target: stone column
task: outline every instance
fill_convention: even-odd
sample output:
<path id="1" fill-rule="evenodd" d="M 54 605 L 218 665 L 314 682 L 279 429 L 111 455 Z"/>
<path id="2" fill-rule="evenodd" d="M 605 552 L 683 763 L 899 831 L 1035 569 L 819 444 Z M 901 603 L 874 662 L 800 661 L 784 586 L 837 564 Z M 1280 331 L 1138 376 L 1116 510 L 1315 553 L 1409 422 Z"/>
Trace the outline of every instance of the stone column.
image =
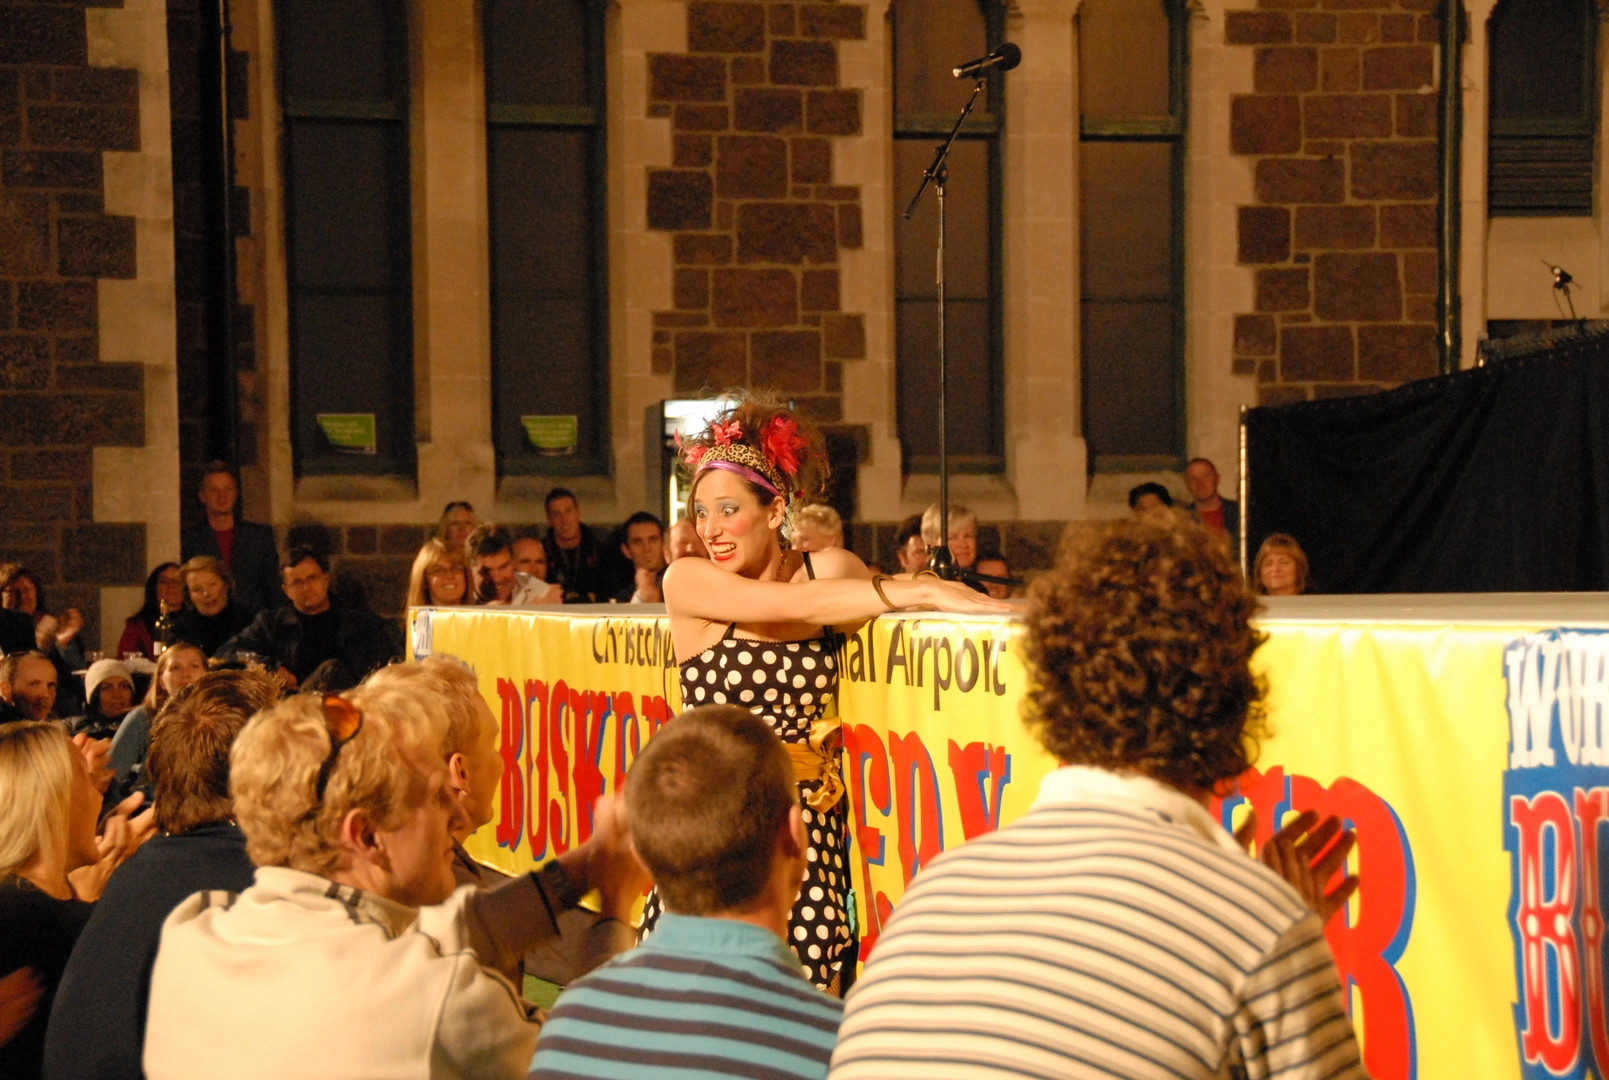
<path id="1" fill-rule="evenodd" d="M 1003 151 L 1005 398 L 1008 474 L 1016 493 L 1018 520 L 1068 519 L 1080 516 L 1084 502 L 1087 449 L 1081 433 L 1078 315 L 1080 308 L 1078 203 L 1079 111 L 1075 28 L 1076 0 L 1022 0 L 1008 15 L 1009 36 L 1023 49 L 1023 63 L 1010 74 Z"/>

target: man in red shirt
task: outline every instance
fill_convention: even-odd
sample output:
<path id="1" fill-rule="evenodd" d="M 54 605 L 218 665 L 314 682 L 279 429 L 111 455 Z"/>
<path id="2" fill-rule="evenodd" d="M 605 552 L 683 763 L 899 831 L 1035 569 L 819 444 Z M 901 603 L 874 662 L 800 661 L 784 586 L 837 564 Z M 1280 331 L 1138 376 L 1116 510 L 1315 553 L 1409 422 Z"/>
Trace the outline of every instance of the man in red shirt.
<path id="1" fill-rule="evenodd" d="M 1195 458 L 1187 464 L 1184 474 L 1185 484 L 1194 501 L 1187 507 L 1208 529 L 1228 533 L 1232 544 L 1238 544 L 1240 523 L 1238 503 L 1221 497 L 1218 492 L 1220 477 L 1215 465 L 1207 458 Z"/>
<path id="2" fill-rule="evenodd" d="M 198 526 L 184 531 L 181 537 L 181 559 L 186 561 L 197 556 L 209 556 L 219 559 L 230 570 L 235 583 L 231 599 L 252 616 L 262 610 L 282 603 L 277 546 L 272 529 L 267 526 L 238 519 L 236 512 L 240 489 L 233 471 L 225 462 L 215 461 L 206 466 L 197 496 L 206 510 L 206 520 Z"/>

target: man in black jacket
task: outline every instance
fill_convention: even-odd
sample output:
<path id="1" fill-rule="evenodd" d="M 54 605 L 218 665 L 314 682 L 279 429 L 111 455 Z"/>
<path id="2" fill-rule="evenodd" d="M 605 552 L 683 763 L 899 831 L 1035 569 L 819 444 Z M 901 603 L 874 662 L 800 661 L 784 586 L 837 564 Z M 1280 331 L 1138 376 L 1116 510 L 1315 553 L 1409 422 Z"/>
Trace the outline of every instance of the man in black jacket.
<path id="1" fill-rule="evenodd" d="M 299 546 L 289 549 L 281 567 L 282 589 L 292 606 L 262 611 L 251 624 L 220 648 L 215 659 L 244 659 L 242 654 L 253 653 L 270 669 L 276 669 L 282 683 L 293 690 L 323 665 L 333 662 L 335 671 L 324 680 L 324 689 L 339 690 L 353 686 L 369 672 L 401 656 L 400 636 L 395 627 L 366 610 L 334 603 L 330 595 L 330 574 L 327 560 L 311 548 Z"/>
<path id="2" fill-rule="evenodd" d="M 143 1080 L 142 1059 L 149 982 L 165 918 L 189 894 L 213 890 L 240 892 L 252 884 L 254 870 L 240 829 L 234 825 L 228 791 L 229 755 L 234 739 L 253 714 L 274 704 L 278 696 L 274 682 L 258 672 L 223 671 L 208 673 L 175 695 L 152 732 L 147 772 L 154 785 L 155 822 L 159 833 L 117 869 L 72 951 L 52 1005 L 45 1047 L 45 1076 L 62 1079 Z"/>
<path id="3" fill-rule="evenodd" d="M 234 581 L 231 600 L 250 615 L 280 604 L 277 546 L 272 529 L 267 526 L 238 519 L 236 512 L 239 493 L 238 483 L 231 468 L 224 462 L 214 461 L 206 467 L 198 494 L 207 512 L 207 521 L 196 528 L 184 531 L 181 536 L 181 560 L 186 561 L 197 556 L 210 556 L 219 559 L 230 571 Z"/>
<path id="4" fill-rule="evenodd" d="M 575 494 L 566 488 L 556 487 L 547 494 L 545 504 L 550 528 L 545 543 L 548 566 L 548 581 L 562 584 L 565 603 L 607 603 L 624 587 L 632 583 L 634 567 L 619 551 L 616 544 L 601 538 L 583 523 Z"/>

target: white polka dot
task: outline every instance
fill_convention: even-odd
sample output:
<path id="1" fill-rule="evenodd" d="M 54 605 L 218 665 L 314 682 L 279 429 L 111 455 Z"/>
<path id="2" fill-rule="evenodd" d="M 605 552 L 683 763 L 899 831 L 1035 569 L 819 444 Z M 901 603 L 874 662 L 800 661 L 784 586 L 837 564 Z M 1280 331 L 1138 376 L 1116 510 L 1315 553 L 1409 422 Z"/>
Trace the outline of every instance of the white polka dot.
<path id="1" fill-rule="evenodd" d="M 813 980 L 814 976 L 812 970 L 809 965 L 801 965 L 801 971 L 806 978 Z"/>
<path id="2" fill-rule="evenodd" d="M 700 686 L 695 688 L 695 697 L 701 701 L 705 699 L 706 695 L 706 691 L 704 687 Z"/>
<path id="3" fill-rule="evenodd" d="M 829 929 L 824 925 L 818 925 L 816 928 L 816 936 L 822 940 L 827 940 L 829 936 Z"/>
<path id="4" fill-rule="evenodd" d="M 705 682 L 713 684 L 716 680 L 717 676 L 717 672 L 713 669 L 707 672 L 706 678 Z"/>
<path id="5" fill-rule="evenodd" d="M 818 886 L 810 888 L 809 892 L 810 898 L 815 901 L 819 902 L 823 899 L 824 891 Z"/>
<path id="6" fill-rule="evenodd" d="M 738 655 L 738 661 L 741 663 L 746 665 L 751 663 L 753 658 L 752 653 L 746 650 L 740 652 Z"/>
<path id="7" fill-rule="evenodd" d="M 837 878 L 835 873 L 829 872 L 828 875 L 829 885 L 837 885 Z"/>
<path id="8" fill-rule="evenodd" d="M 819 829 L 813 829 L 811 835 L 813 841 L 818 844 L 821 843 L 822 839 L 821 833 Z"/>
<path id="9" fill-rule="evenodd" d="M 807 807 L 803 809 L 802 813 L 803 821 L 807 824 L 814 822 L 813 811 Z"/>
<path id="10" fill-rule="evenodd" d="M 836 917 L 837 913 L 832 907 L 824 907 L 822 913 L 824 918 L 830 921 Z"/>
<path id="11" fill-rule="evenodd" d="M 814 862 L 818 860 L 818 852 L 813 848 L 809 848 L 807 851 L 807 861 Z"/>
<path id="12" fill-rule="evenodd" d="M 806 693 L 801 696 L 801 704 L 807 706 L 811 705 L 813 699 L 811 694 Z"/>
<path id="13" fill-rule="evenodd" d="M 767 701 L 775 701 L 779 692 L 774 688 L 765 690 L 764 699 Z"/>
<path id="14" fill-rule="evenodd" d="M 713 701 L 718 704 L 727 704 L 727 698 L 724 692 L 716 691 L 713 696 Z"/>
<path id="15" fill-rule="evenodd" d="M 790 642 L 786 647 L 788 651 L 797 653 L 800 648 L 800 644 L 797 642 Z"/>
<path id="16" fill-rule="evenodd" d="M 777 659 L 777 653 L 771 650 L 766 650 L 762 655 L 762 661 L 767 665 L 771 665 L 775 663 Z"/>
<path id="17" fill-rule="evenodd" d="M 792 684 L 795 689 L 803 688 L 807 682 L 803 675 L 797 675 L 793 677 Z"/>
<path id="18" fill-rule="evenodd" d="M 806 921 L 812 921 L 815 917 L 815 909 L 809 906 L 805 906 L 801 910 L 800 914 L 802 919 Z"/>
<path id="19" fill-rule="evenodd" d="M 808 935 L 806 928 L 799 926 L 793 927 L 793 935 L 796 941 L 804 941 Z"/>
<path id="20" fill-rule="evenodd" d="M 767 673 L 763 670 L 758 670 L 758 669 L 753 672 L 753 681 L 757 684 L 764 683 L 767 679 Z"/>
<path id="21" fill-rule="evenodd" d="M 835 669 L 835 658 L 829 655 L 825 660 L 825 666 L 830 670 Z"/>
<path id="22" fill-rule="evenodd" d="M 813 670 L 817 665 L 814 658 L 806 656 L 801 661 L 803 667 L 808 670 Z"/>
<path id="23" fill-rule="evenodd" d="M 834 866 L 842 869 L 842 861 L 841 856 L 835 854 L 832 858 Z"/>
<path id="24" fill-rule="evenodd" d="M 815 686 L 819 688 L 824 688 L 827 684 L 827 677 L 824 675 L 818 675 L 815 679 Z"/>
<path id="25" fill-rule="evenodd" d="M 821 955 L 821 950 L 819 946 L 814 944 L 811 944 L 808 949 L 808 955 L 813 959 L 820 959 Z"/>
<path id="26" fill-rule="evenodd" d="M 742 702 L 747 703 L 753 700 L 754 692 L 748 689 L 743 689 L 739 695 Z"/>
<path id="27" fill-rule="evenodd" d="M 701 654 L 700 659 L 705 662 L 713 661 L 714 655 L 713 650 L 707 650 Z"/>

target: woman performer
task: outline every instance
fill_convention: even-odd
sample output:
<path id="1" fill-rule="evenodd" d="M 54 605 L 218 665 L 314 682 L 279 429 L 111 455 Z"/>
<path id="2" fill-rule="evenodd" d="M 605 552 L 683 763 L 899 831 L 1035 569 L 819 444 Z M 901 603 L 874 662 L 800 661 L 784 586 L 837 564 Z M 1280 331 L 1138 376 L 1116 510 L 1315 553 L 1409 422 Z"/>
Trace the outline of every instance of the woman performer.
<path id="1" fill-rule="evenodd" d="M 839 765 L 838 674 L 833 627 L 858 624 L 884 611 L 919 609 L 995 613 L 1011 612 L 1013 606 L 933 576 L 901 581 L 873 574 L 853 553 L 840 548 L 807 553 L 785 550 L 781 530 L 793 499 L 818 496 L 828 472 L 822 437 L 791 411 L 762 400 L 742 400 L 685 446 L 685 463 L 692 473 L 688 510 L 710 558 L 675 560 L 665 574 L 663 589 L 680 668 L 683 708 L 710 703 L 741 704 L 766 720 L 787 745 L 799 784 L 808 845 L 806 876 L 790 920 L 789 941 L 807 976 L 826 992 L 841 992 L 843 953 L 854 943 L 845 913 L 850 883 L 847 855 L 847 816 Z M 657 894 L 651 896 L 644 926 L 651 927 L 658 915 Z"/>

